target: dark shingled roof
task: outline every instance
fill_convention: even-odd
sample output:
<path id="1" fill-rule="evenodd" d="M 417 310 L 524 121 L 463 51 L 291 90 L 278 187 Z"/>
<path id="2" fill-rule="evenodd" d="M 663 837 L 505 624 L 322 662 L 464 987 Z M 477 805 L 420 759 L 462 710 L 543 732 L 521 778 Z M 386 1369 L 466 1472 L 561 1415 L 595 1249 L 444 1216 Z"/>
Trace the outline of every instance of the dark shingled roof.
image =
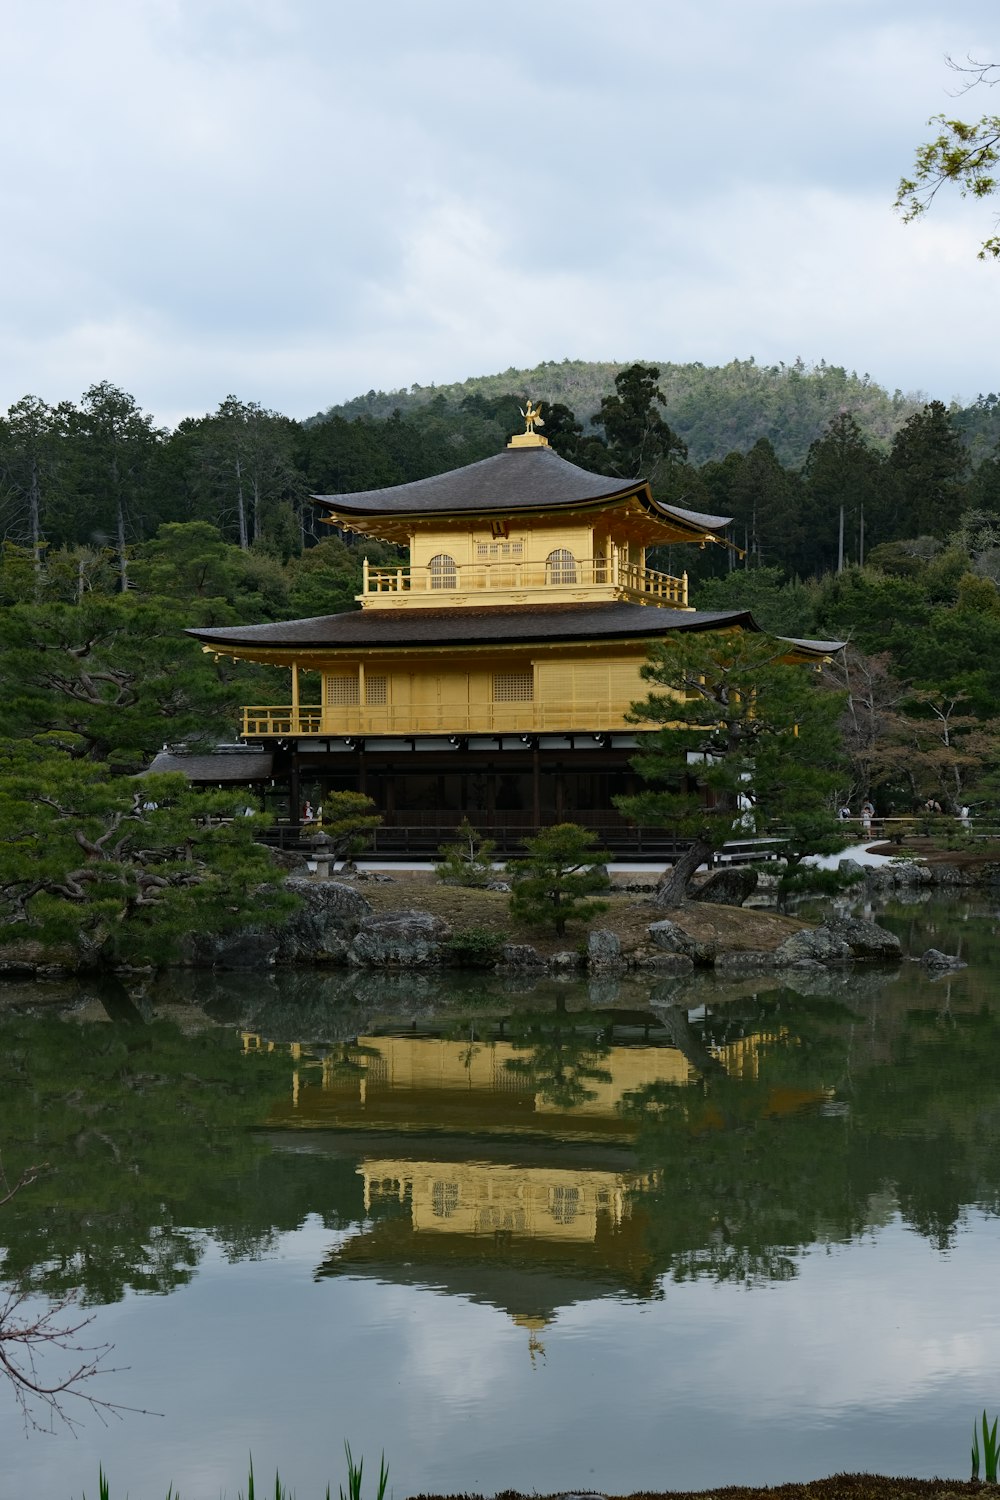
<path id="1" fill-rule="evenodd" d="M 370 609 L 308 619 L 246 626 L 193 629 L 186 633 L 224 652 L 228 648 L 359 648 L 370 650 L 416 647 L 573 641 L 582 639 L 651 638 L 675 633 L 730 628 L 758 630 L 750 611 L 690 612 L 619 602 L 597 604 L 396 610 Z"/>
<path id="2" fill-rule="evenodd" d="M 392 487 L 363 492 L 314 496 L 317 502 L 346 516 L 371 517 L 462 512 L 492 512 L 565 507 L 639 495 L 654 513 L 700 531 L 720 531 L 732 518 L 704 514 L 653 501 L 646 481 L 638 478 L 629 480 L 595 474 L 565 460 L 549 448 L 540 448 L 508 449 L 487 459 L 432 477 Z"/>
<path id="3" fill-rule="evenodd" d="M 192 782 L 216 784 L 222 783 L 247 784 L 271 778 L 274 757 L 271 753 L 248 750 L 198 753 L 175 752 L 163 750 L 154 758 L 146 773 L 181 772 Z"/>

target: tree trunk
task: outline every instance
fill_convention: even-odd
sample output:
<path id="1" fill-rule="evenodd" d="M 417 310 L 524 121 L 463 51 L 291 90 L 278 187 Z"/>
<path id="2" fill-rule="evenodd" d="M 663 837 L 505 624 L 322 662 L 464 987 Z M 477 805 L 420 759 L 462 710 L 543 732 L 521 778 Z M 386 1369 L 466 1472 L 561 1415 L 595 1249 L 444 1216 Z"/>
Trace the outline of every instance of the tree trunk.
<path id="1" fill-rule="evenodd" d="M 32 459 L 29 492 L 29 521 L 33 561 L 36 577 L 41 573 L 42 551 L 40 516 L 40 484 L 37 460 Z"/>
<path id="2" fill-rule="evenodd" d="M 697 838 L 673 866 L 664 872 L 654 896 L 654 905 L 659 908 L 670 908 L 682 905 L 686 899 L 690 881 L 700 865 L 710 861 L 714 850 L 713 846 L 706 838 Z"/>
<path id="3" fill-rule="evenodd" d="M 238 454 L 235 459 L 235 472 L 237 484 L 237 501 L 239 540 L 240 548 L 245 551 L 249 549 L 249 543 L 245 503 L 243 489 L 241 460 Z"/>
<path id="4" fill-rule="evenodd" d="M 721 1061 L 710 1052 L 689 1024 L 686 1011 L 675 1004 L 658 1005 L 654 997 L 652 1004 L 653 1012 L 663 1024 L 673 1045 L 680 1052 L 693 1068 L 704 1076 L 725 1075 L 726 1070 Z"/>
<path id="5" fill-rule="evenodd" d="M 262 519 L 261 515 L 262 503 L 261 489 L 258 477 L 255 473 L 252 480 L 252 491 L 253 501 L 252 508 L 254 540 L 259 542 L 262 529 Z"/>
<path id="6" fill-rule="evenodd" d="M 124 512 L 122 502 L 119 495 L 116 520 L 117 532 L 119 583 L 121 594 L 127 593 L 129 585 Z"/>

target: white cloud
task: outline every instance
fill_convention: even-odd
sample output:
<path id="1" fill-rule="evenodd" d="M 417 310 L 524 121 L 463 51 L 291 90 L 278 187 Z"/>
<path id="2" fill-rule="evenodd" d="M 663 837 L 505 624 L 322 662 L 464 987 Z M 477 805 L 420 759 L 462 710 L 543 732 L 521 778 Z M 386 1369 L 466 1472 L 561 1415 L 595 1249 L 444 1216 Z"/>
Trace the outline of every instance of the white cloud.
<path id="1" fill-rule="evenodd" d="M 994 387 L 997 269 L 976 262 L 975 246 L 991 227 L 989 207 L 942 199 L 929 220 L 904 230 L 890 211 L 893 193 L 932 112 L 952 107 L 944 54 L 990 54 L 994 14 L 986 0 L 957 0 L 944 15 L 935 0 L 761 0 L 701 6 L 690 0 L 559 0 L 540 11 L 502 13 L 449 0 L 374 0 L 366 7 L 260 0 L 98 0 L 86 8 L 51 0 L 10 17 L 7 54 L 16 61 L 0 109 L 8 150 L 0 203 L 6 228 L 0 323 L 7 350 L 0 408 L 30 390 L 56 400 L 105 377 L 127 387 L 164 422 L 211 409 L 230 390 L 300 416 L 368 388 L 439 382 L 547 358 L 826 359 L 868 371 L 881 383 L 948 397 Z M 969 96 L 968 113 L 989 108 L 989 96 Z"/>

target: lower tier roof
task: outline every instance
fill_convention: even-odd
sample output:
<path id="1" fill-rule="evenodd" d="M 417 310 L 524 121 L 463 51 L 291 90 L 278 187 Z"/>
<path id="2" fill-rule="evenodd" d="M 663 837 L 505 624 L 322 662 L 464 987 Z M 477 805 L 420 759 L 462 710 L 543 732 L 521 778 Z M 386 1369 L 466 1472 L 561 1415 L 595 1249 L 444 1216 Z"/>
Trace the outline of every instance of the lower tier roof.
<path id="1" fill-rule="evenodd" d="M 594 604 L 431 609 L 416 611 L 355 611 L 307 619 L 246 626 L 192 629 L 187 632 L 203 643 L 220 649 L 357 648 L 373 650 L 421 646 L 449 646 L 590 640 L 663 636 L 674 633 L 732 628 L 755 631 L 759 628 L 748 611 L 687 612 L 620 602 Z"/>
<path id="2" fill-rule="evenodd" d="M 416 611 L 355 611 L 312 618 L 253 625 L 192 629 L 186 632 L 205 645 L 236 654 L 275 651 L 358 649 L 372 651 L 427 647 L 500 645 L 557 644 L 561 642 L 655 639 L 675 634 L 730 629 L 758 632 L 760 628 L 749 611 L 684 611 L 615 601 L 595 604 L 431 609 Z M 841 642 L 798 640 L 789 643 L 809 654 L 826 655 L 841 649 Z"/>

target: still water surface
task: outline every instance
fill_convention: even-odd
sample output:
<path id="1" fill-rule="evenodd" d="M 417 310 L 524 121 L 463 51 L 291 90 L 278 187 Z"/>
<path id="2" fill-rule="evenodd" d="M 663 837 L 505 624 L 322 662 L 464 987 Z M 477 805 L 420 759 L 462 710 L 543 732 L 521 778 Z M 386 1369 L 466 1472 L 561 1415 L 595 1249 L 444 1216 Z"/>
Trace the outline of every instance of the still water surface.
<path id="1" fill-rule="evenodd" d="M 41 1159 L 54 1169 L 0 1214 L 0 1271 L 9 1284 L 52 1297 L 76 1286 L 93 1320 L 87 1337 L 114 1345 L 99 1394 L 151 1412 L 26 1435 L 10 1395 L 0 1389 L 1 1494 L 60 1499 L 95 1493 L 98 1462 L 110 1472 L 113 1494 L 155 1500 L 172 1480 L 186 1498 L 237 1493 L 251 1452 L 259 1475 L 276 1468 L 304 1500 L 343 1479 L 342 1439 L 375 1466 L 384 1447 L 395 1493 L 579 1489 L 614 1491 L 787 1481 L 854 1469 L 965 1477 L 973 1413 L 1000 1406 L 1000 1000 L 992 970 L 998 917 L 984 902 L 890 906 L 882 917 L 914 955 L 931 946 L 962 952 L 970 967 L 935 981 L 916 966 L 839 975 L 575 983 L 330 974 L 172 977 L 141 993 L 10 985 L 0 996 L 0 1141 L 8 1176 Z"/>

